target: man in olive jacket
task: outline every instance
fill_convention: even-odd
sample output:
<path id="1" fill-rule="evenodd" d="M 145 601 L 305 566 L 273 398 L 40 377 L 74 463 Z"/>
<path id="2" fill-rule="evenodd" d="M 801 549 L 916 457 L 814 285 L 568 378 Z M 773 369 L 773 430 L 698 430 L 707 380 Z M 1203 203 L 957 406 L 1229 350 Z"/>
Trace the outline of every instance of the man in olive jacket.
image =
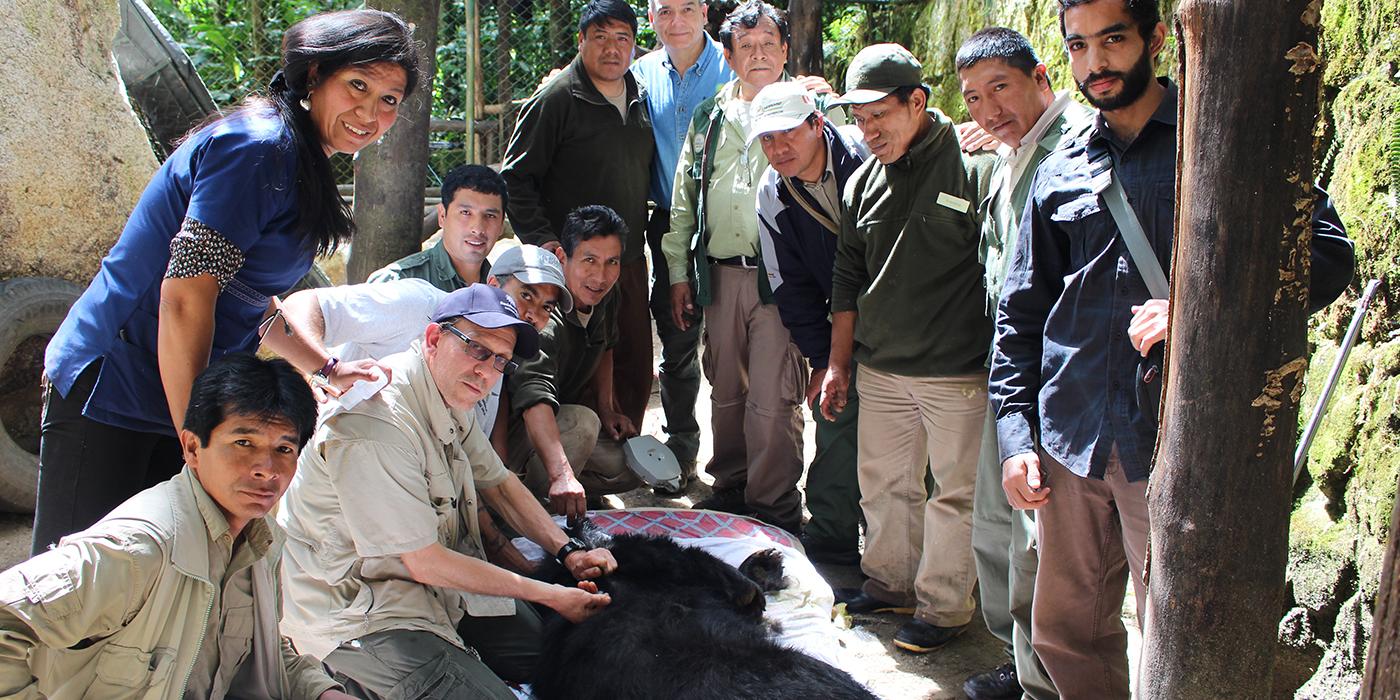
<path id="1" fill-rule="evenodd" d="M 502 174 L 509 188 L 508 218 L 522 241 L 556 251 L 567 215 L 577 207 L 594 204 L 607 206 L 623 217 L 627 232 L 617 288 L 619 342 L 612 358 L 620 411 L 635 425 L 641 427 L 653 379 L 652 332 L 648 302 L 649 286 L 644 250 L 648 199 L 655 146 L 645 89 L 629 71 L 637 26 L 635 11 L 622 0 L 593 0 L 582 10 L 579 26 L 579 53 L 574 62 L 545 84 L 524 106 L 503 159 Z"/>
<path id="2" fill-rule="evenodd" d="M 961 156 L 955 126 L 937 110 L 927 109 L 928 88 L 921 83 L 921 65 L 904 47 L 884 43 L 861 50 L 850 66 L 844 95 L 874 157 L 857 169 L 845 186 L 842 229 L 838 238 L 831 299 L 832 343 L 821 408 L 830 421 L 845 405 L 854 360 L 859 388 L 858 477 L 868 532 L 861 566 L 868 578 L 861 591 L 838 594 L 852 612 L 913 611 L 915 616 L 895 634 L 895 645 L 912 652 L 929 652 L 961 633 L 973 617 L 975 573 L 971 550 L 973 492 L 987 399 L 985 362 L 993 333 L 985 312 L 983 267 L 978 261 L 980 180 Z M 924 486 L 929 471 L 937 486 L 931 493 Z"/>
<path id="3" fill-rule="evenodd" d="M 180 438 L 187 467 L 172 479 L 137 494 L 87 530 L 64 538 L 56 547 L 0 574 L 0 696 L 23 698 L 149 698 L 222 697 L 322 700 L 349 698 L 314 659 L 297 655 L 279 632 L 280 601 L 277 565 L 281 535 L 264 518 L 291 481 L 299 453 L 313 431 L 317 406 L 305 381 L 287 362 L 236 354 L 212 364 L 195 381 Z"/>

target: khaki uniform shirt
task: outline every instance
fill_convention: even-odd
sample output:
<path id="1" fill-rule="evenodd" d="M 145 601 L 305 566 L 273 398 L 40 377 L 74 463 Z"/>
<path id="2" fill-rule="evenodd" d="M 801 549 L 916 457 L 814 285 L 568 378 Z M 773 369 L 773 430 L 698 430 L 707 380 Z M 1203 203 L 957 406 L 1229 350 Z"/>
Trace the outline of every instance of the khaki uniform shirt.
<path id="1" fill-rule="evenodd" d="M 347 411 L 336 405 L 323 410 L 318 429 L 300 458 L 298 472 L 281 505 L 277 519 L 286 530 L 284 631 L 303 652 L 323 658 L 342 643 L 387 629 L 426 630 L 461 648 L 462 642 L 455 630 L 464 613 L 489 617 L 514 613 L 514 600 L 423 585 L 411 579 L 399 556 L 436 543 L 485 561 L 477 522 L 478 489 L 496 486 L 509 475 L 470 412 L 448 408 L 428 371 L 419 340 L 407 351 L 384 358 L 392 373 L 391 383 L 376 396 Z"/>
<path id="2" fill-rule="evenodd" d="M 276 575 L 277 538 L 275 530 L 261 518 L 248 523 L 238 549 L 232 549 L 226 519 L 188 467 L 172 479 L 134 496 L 88 530 L 64 538 L 58 546 L 0 574 L 0 698 L 135 698 L 175 700 L 191 698 L 287 698 L 310 700 L 336 685 L 312 658 L 298 656 L 278 633 L 279 591 Z"/>

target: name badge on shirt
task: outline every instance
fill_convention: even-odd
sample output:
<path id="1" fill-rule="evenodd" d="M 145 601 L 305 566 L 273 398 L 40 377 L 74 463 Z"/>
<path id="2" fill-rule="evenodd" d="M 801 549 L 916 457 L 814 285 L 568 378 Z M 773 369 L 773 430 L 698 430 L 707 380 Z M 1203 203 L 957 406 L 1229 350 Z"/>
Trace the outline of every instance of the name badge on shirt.
<path id="1" fill-rule="evenodd" d="M 970 205 L 969 201 L 941 191 L 937 199 L 937 204 L 953 210 L 959 213 L 967 213 L 969 209 Z"/>

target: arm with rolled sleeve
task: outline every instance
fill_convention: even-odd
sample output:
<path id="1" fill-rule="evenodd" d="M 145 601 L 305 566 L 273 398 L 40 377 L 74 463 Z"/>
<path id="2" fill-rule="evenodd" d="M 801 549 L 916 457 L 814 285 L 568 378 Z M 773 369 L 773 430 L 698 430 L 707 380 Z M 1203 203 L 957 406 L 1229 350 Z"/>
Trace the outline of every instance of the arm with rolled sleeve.
<path id="1" fill-rule="evenodd" d="M 120 631 L 144 606 L 165 560 L 157 540 L 143 531 L 72 538 L 59 547 L 49 550 L 0 574 L 0 698 L 41 698 L 28 661 L 37 648 L 66 649 L 89 639 L 101 639 Z"/>
<path id="2" fill-rule="evenodd" d="M 558 232 L 553 231 L 545 209 L 543 188 L 568 117 L 563 100 L 550 99 L 556 93 L 545 87 L 526 103 L 520 115 L 503 159 L 501 173 L 507 184 L 509 192 L 508 215 L 512 226 L 522 242 L 538 245 L 558 242 Z"/>
<path id="3" fill-rule="evenodd" d="M 793 341 L 809 360 L 813 369 L 827 368 L 831 337 L 830 306 L 825 292 L 812 272 L 803 261 L 800 247 L 794 242 L 795 232 L 781 233 L 771 214 L 779 209 L 777 187 L 767 180 L 757 195 L 760 244 L 766 265 L 781 274 L 781 283 L 772 291 L 783 325 L 789 330 Z"/>
<path id="4" fill-rule="evenodd" d="M 1048 314 L 1063 290 L 1062 276 L 1067 266 L 1067 244 L 1043 211 L 1037 187 L 1040 177 L 1038 173 L 1021 222 L 1016 249 L 1010 264 L 996 316 L 996 333 L 990 375 L 990 396 L 996 419 L 1001 459 L 1036 451 L 1038 428 L 1038 399 L 1041 383 L 1043 332 Z"/>

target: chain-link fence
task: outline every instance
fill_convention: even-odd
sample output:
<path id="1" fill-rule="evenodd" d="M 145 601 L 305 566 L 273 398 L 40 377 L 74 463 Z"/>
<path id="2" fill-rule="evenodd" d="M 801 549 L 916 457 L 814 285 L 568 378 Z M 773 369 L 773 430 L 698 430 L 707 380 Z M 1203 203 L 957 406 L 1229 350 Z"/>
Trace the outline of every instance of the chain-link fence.
<path id="1" fill-rule="evenodd" d="M 482 163 L 500 163 L 521 106 L 551 70 L 565 66 L 577 52 L 577 19 L 587 0 L 444 0 L 441 4 L 436 54 L 437 74 L 434 83 L 430 167 L 425 186 L 436 186 L 446 171 L 470 158 Z M 219 108 L 236 105 L 249 93 L 264 90 L 279 65 L 278 51 L 284 30 L 314 12 L 363 6 L 355 0 L 146 0 L 149 6 L 190 58 Z M 882 41 L 908 42 L 916 5 L 874 1 L 828 2 L 823 13 L 826 76 L 838 87 L 850 57 L 862 46 Z M 646 3 L 635 3 L 642 23 L 638 35 L 639 52 L 655 46 L 655 38 L 645 20 Z M 717 0 L 709 3 L 711 33 L 737 0 Z M 353 168 L 349 156 L 335 156 L 334 163 L 342 185 L 353 181 Z"/>

